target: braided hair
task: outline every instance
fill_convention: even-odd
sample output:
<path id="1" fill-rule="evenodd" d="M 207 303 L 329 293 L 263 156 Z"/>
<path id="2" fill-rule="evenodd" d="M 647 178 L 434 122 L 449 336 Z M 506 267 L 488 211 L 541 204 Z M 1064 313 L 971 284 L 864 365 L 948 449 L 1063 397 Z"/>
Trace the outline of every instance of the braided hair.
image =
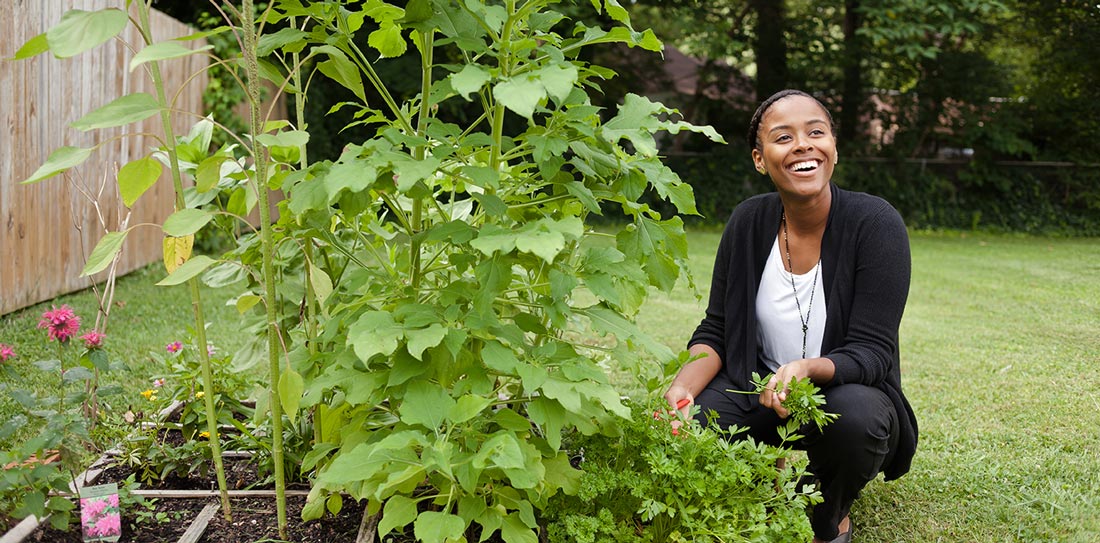
<path id="1" fill-rule="evenodd" d="M 833 120 L 831 115 L 827 108 L 819 101 L 811 95 L 803 91 L 794 89 L 786 89 L 775 93 L 762 102 L 753 115 L 751 120 L 747 139 L 750 149 L 762 149 L 762 143 L 759 138 L 759 131 L 763 116 L 770 107 L 776 102 L 784 98 L 792 96 L 803 96 L 814 100 L 821 108 L 825 112 L 831 132 L 834 129 Z"/>

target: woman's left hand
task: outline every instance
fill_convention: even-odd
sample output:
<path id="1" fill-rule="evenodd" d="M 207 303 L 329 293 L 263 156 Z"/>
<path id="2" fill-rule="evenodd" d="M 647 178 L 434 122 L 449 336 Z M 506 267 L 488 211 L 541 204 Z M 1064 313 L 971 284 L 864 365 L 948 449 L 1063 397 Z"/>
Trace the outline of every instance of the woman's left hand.
<path id="1" fill-rule="evenodd" d="M 831 380 L 835 372 L 835 367 L 829 358 L 814 358 L 793 361 L 780 367 L 768 382 L 766 388 L 760 395 L 759 401 L 761 405 L 774 410 L 780 418 L 785 419 L 789 416 L 789 411 L 781 404 L 786 400 L 789 390 L 787 385 L 793 380 L 800 380 L 804 378 L 809 378 L 816 384 L 820 385 Z"/>

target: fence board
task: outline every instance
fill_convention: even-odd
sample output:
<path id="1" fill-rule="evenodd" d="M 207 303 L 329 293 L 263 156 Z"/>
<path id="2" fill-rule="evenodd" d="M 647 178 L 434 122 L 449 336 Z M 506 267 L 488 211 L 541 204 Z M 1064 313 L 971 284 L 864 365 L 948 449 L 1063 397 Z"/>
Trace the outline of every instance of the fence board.
<path id="1" fill-rule="evenodd" d="M 0 61 L 0 117 L 7 130 L 0 130 L 0 315 L 90 285 L 92 279 L 79 277 L 86 258 L 106 230 L 117 231 L 127 215 L 117 194 L 116 169 L 130 161 L 146 155 L 159 144 L 152 136 L 118 138 L 124 134 L 160 134 L 160 116 L 120 128 L 81 133 L 67 125 L 121 95 L 136 92 L 156 93 L 145 70 L 128 71 L 129 60 L 142 43 L 137 30 L 129 26 L 119 38 L 71 59 L 57 59 L 48 54 L 22 61 Z M 0 57 L 10 58 L 23 43 L 57 23 L 67 9 L 94 10 L 125 5 L 119 0 L 0 0 Z M 186 83 L 174 108 L 181 112 L 202 113 L 201 96 L 207 80 L 204 73 L 188 81 L 188 77 L 207 66 L 206 56 L 196 55 L 161 63 L 169 98 Z M 88 147 L 101 144 L 88 161 L 64 175 L 29 186 L 16 184 L 39 167 L 53 149 L 66 145 Z M 119 264 L 120 275 L 160 259 L 162 234 L 158 228 L 142 225 L 129 234 Z M 127 224 L 160 223 L 171 213 L 174 196 L 167 167 L 163 176 L 134 206 Z M 156 11 L 151 17 L 152 37 L 157 41 L 192 33 L 186 25 Z M 174 131 L 185 134 L 198 117 L 183 113 L 173 114 Z M 181 42 L 193 48 L 205 45 L 204 40 Z"/>

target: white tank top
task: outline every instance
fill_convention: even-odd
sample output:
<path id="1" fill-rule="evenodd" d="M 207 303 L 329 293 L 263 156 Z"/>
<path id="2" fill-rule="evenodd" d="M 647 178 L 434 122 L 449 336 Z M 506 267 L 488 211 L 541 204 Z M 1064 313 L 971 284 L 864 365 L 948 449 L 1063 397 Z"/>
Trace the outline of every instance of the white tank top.
<path id="1" fill-rule="evenodd" d="M 792 289 L 792 274 L 787 272 L 783 262 L 784 256 L 777 236 L 763 271 L 755 304 L 756 309 L 758 342 L 762 349 L 762 356 L 767 367 L 774 371 L 782 365 L 802 358 L 803 335 L 802 330 L 802 319 L 807 319 L 808 329 L 806 337 L 806 358 L 821 357 L 821 345 L 826 319 L 826 309 L 823 280 L 820 276 L 820 261 L 807 274 L 793 275 L 794 285 Z M 797 289 L 798 305 L 794 300 Z M 799 312 L 801 306 L 801 319 Z"/>

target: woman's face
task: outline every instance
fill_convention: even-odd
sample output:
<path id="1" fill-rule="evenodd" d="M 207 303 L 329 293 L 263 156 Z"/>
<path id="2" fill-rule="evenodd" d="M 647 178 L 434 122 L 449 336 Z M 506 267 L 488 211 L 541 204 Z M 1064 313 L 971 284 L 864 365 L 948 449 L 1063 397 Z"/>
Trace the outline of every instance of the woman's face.
<path id="1" fill-rule="evenodd" d="M 809 97 L 795 95 L 783 98 L 773 103 L 763 115 L 758 135 L 762 147 L 751 152 L 757 169 L 766 171 L 781 194 L 791 197 L 811 198 L 827 191 L 837 157 L 836 145 L 827 114 L 817 102 Z"/>

